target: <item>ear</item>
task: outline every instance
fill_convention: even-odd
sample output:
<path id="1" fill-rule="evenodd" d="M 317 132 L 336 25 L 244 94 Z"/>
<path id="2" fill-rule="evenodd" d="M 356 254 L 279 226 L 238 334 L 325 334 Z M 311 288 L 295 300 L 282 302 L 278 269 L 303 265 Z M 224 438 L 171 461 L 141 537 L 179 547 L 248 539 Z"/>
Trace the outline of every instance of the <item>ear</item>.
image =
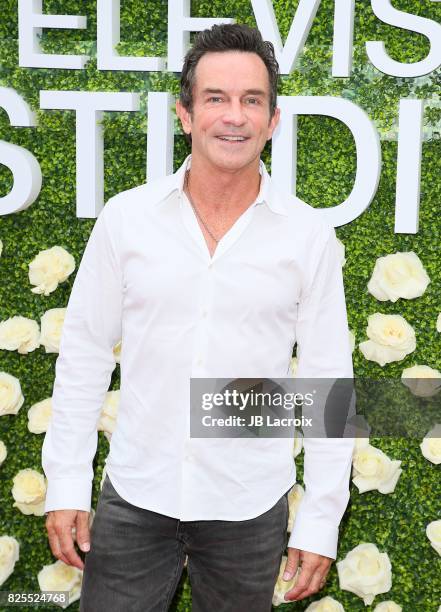
<path id="1" fill-rule="evenodd" d="M 176 113 L 180 120 L 184 131 L 187 135 L 191 133 L 191 115 L 189 111 L 183 106 L 178 98 L 176 101 Z"/>
<path id="2" fill-rule="evenodd" d="M 274 114 L 270 120 L 269 126 L 268 129 L 268 135 L 267 140 L 270 140 L 279 122 L 280 118 L 280 108 L 276 107 Z"/>

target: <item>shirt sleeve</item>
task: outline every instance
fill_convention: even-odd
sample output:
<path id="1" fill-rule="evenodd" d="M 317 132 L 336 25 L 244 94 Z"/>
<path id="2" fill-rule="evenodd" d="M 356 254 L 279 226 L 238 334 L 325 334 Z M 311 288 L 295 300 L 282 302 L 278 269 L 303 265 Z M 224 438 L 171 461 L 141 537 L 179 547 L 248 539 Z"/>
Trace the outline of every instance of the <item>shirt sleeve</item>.
<path id="1" fill-rule="evenodd" d="M 52 398 L 52 416 L 42 445 L 42 466 L 48 481 L 45 505 L 45 511 L 61 509 L 74 509 L 90 511 L 93 474 L 92 462 L 96 452 L 98 439 L 97 426 L 105 396 L 108 390 L 115 363 L 113 347 L 121 339 L 122 279 L 118 253 L 118 233 L 120 224 L 116 221 L 112 198 L 107 203 L 98 216 L 85 248 L 69 299 L 61 336 L 59 354 L 55 367 L 56 374 Z"/>
<path id="2" fill-rule="evenodd" d="M 317 263 L 311 263 L 308 272 L 309 279 L 299 301 L 297 324 L 297 345 L 298 367 L 296 373 L 296 379 L 323 378 L 353 378 L 352 354 L 350 346 L 341 262 L 334 227 L 326 225 L 319 233 L 324 237 L 321 241 L 322 246 L 314 250 Z M 349 483 L 354 445 L 354 438 L 313 438 L 305 436 L 303 440 L 304 450 L 304 477 L 305 493 L 297 511 L 288 546 L 320 554 L 336 560 L 339 525 L 349 500 Z"/>

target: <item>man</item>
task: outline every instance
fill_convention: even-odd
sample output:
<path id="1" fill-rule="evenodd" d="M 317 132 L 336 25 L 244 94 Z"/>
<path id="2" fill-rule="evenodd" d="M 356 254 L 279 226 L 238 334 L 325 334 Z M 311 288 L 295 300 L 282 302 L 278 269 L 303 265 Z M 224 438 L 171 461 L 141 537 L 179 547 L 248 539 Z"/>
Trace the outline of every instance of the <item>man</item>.
<path id="1" fill-rule="evenodd" d="M 168 610 L 187 556 L 194 611 L 269 611 L 282 555 L 287 545 L 288 494 L 296 477 L 291 439 L 215 439 L 189 438 L 189 378 L 287 377 L 294 345 L 298 344 L 298 377 L 353 377 L 341 269 L 334 231 L 314 209 L 289 194 L 279 194 L 259 156 L 280 121 L 276 103 L 278 68 L 272 45 L 263 41 L 258 31 L 239 25 L 221 25 L 201 33 L 186 57 L 176 109 L 185 134 L 191 137 L 191 155 L 174 175 L 122 192 L 107 203 L 94 225 L 70 296 L 57 363 L 53 399 L 53 417 L 43 445 L 43 466 L 48 479 L 46 526 L 54 556 L 80 568 L 84 566 L 74 547 L 71 531 L 75 526 L 77 543 L 86 553 L 81 601 L 81 611 Z M 285 595 L 286 600 L 304 599 L 322 588 L 337 548 L 338 527 L 349 498 L 348 488 L 353 440 L 305 438 L 305 493 L 288 543 L 287 580 L 302 566 L 297 585 Z M 113 347 L 122 338 L 120 407 L 106 463 L 107 472 L 89 539 L 88 520 L 97 438 L 96 425 L 114 366 Z"/>

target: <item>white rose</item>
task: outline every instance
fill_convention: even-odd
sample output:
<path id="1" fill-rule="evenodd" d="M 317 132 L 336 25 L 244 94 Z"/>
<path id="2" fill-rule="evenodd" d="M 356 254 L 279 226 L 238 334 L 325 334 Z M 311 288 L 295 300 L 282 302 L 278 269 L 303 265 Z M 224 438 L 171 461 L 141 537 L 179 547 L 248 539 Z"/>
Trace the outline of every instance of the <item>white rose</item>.
<path id="1" fill-rule="evenodd" d="M 436 520 L 428 524 L 426 528 L 426 534 L 431 543 L 432 546 L 440 556 L 441 554 L 441 520 Z"/>
<path id="2" fill-rule="evenodd" d="M 24 514 L 28 515 L 32 514 L 36 516 L 43 516 L 47 485 L 45 477 L 34 469 L 26 468 L 21 470 L 14 476 L 13 481 L 12 495 L 15 501 L 13 506 L 18 508 Z"/>
<path id="3" fill-rule="evenodd" d="M 303 445 L 303 437 L 300 432 L 296 430 L 294 439 L 293 452 L 293 458 L 297 457 L 300 453 L 302 451 Z"/>
<path id="4" fill-rule="evenodd" d="M 422 296 L 430 282 L 430 279 L 419 258 L 412 250 L 408 252 L 399 252 L 378 258 L 375 264 L 371 279 L 368 284 L 368 291 L 376 298 L 381 301 L 389 300 L 395 302 L 400 298 L 411 299 Z"/>
<path id="5" fill-rule="evenodd" d="M 295 585 L 297 581 L 299 575 L 299 571 L 298 569 L 293 578 L 289 581 L 283 580 L 284 567 L 287 561 L 287 556 L 283 554 L 280 564 L 278 577 L 275 585 L 272 602 L 272 605 L 276 607 L 282 604 L 288 603 L 284 598 L 285 593 L 292 589 Z"/>
<path id="6" fill-rule="evenodd" d="M 17 414 L 24 402 L 24 398 L 19 380 L 15 377 L 5 372 L 0 372 L 0 415 Z"/>
<path id="7" fill-rule="evenodd" d="M 34 293 L 48 295 L 56 289 L 59 283 L 64 282 L 75 269 L 75 258 L 62 247 L 58 246 L 40 251 L 34 259 L 29 264 L 29 278 L 31 285 L 38 285 L 30 290 Z"/>
<path id="8" fill-rule="evenodd" d="M 0 536 L 0 586 L 6 581 L 13 572 L 15 564 L 19 558 L 19 543 L 13 536 L 2 535 L 4 536 Z"/>
<path id="9" fill-rule="evenodd" d="M 41 318 L 41 332 L 40 343 L 45 346 L 46 353 L 58 353 L 59 349 L 65 315 L 67 309 L 63 307 L 61 308 L 54 308 L 46 311 Z"/>
<path id="10" fill-rule="evenodd" d="M 426 435 L 420 445 L 421 450 L 424 457 L 433 463 L 437 465 L 441 464 L 441 424 L 436 424 Z"/>
<path id="11" fill-rule="evenodd" d="M 40 346 L 40 330 L 37 322 L 31 319 L 18 315 L 10 318 L 4 321 L 0 322 L 0 349 L 8 350 L 12 351 L 16 350 L 21 354 L 26 354 L 34 350 Z"/>
<path id="12" fill-rule="evenodd" d="M 30 432 L 37 434 L 46 432 L 52 415 L 52 397 L 42 400 L 32 405 L 28 411 L 28 428 Z"/>
<path id="13" fill-rule="evenodd" d="M 402 607 L 394 602 L 392 601 L 384 601 L 380 603 L 375 607 L 373 612 L 402 612 Z"/>
<path id="14" fill-rule="evenodd" d="M 295 356 L 291 358 L 290 365 L 290 373 L 292 377 L 295 377 L 298 366 L 298 358 Z"/>
<path id="15" fill-rule="evenodd" d="M 404 369 L 401 377 L 403 384 L 405 384 L 415 396 L 422 397 L 429 397 L 435 395 L 439 390 L 441 386 L 441 372 L 426 365 L 415 365 L 415 366 Z"/>
<path id="16" fill-rule="evenodd" d="M 368 444 L 365 447 L 354 448 L 353 465 L 353 481 L 361 493 L 373 490 L 377 490 L 383 494 L 392 493 L 394 490 L 402 470 L 400 467 L 402 461 L 396 460 L 391 460 L 384 452 Z"/>
<path id="17" fill-rule="evenodd" d="M 377 594 L 386 593 L 391 589 L 392 583 L 392 579 L 391 564 L 387 553 L 380 553 L 376 545 L 372 543 L 361 543 L 349 552 L 344 559 L 336 563 L 339 579 L 340 588 L 354 593 L 363 599 L 365 605 L 370 605 Z"/>
<path id="18" fill-rule="evenodd" d="M 304 488 L 300 484 L 296 483 L 291 489 L 288 494 L 289 517 L 288 520 L 287 532 L 292 532 L 294 522 L 297 511 L 300 504 L 305 493 Z"/>
<path id="19" fill-rule="evenodd" d="M 441 333 L 441 312 L 440 312 L 437 318 L 436 327 L 437 331 Z"/>
<path id="20" fill-rule="evenodd" d="M 337 237 L 338 250 L 340 258 L 341 265 L 342 267 L 344 266 L 346 262 L 345 255 L 345 246 L 343 242 L 338 238 Z"/>
<path id="21" fill-rule="evenodd" d="M 376 313 L 368 317 L 368 325 L 366 330 L 369 340 L 359 344 L 359 348 L 365 358 L 376 362 L 381 366 L 394 361 L 398 361 L 402 359 L 407 355 L 415 350 L 416 346 L 416 342 L 415 333 L 413 329 L 401 315 Z"/>
<path id="22" fill-rule="evenodd" d="M 305 610 L 305 612 L 344 612 L 344 609 L 341 603 L 329 596 L 325 596 L 325 597 L 317 601 L 310 604 Z"/>
<path id="23" fill-rule="evenodd" d="M 121 352 L 122 342 L 121 339 L 113 348 L 113 352 L 115 360 L 116 363 L 120 363 L 121 356 Z"/>
<path id="24" fill-rule="evenodd" d="M 55 563 L 43 566 L 42 570 L 38 574 L 38 582 L 41 591 L 69 591 L 68 604 L 56 602 L 60 607 L 65 608 L 72 603 L 80 599 L 83 572 L 79 568 L 66 564 L 58 559 Z"/>
<path id="25" fill-rule="evenodd" d="M 120 395 L 119 389 L 114 391 L 108 391 L 106 394 L 97 428 L 98 431 L 104 431 L 110 434 L 114 432 L 116 424 Z"/>
<path id="26" fill-rule="evenodd" d="M 0 465 L 4 462 L 7 456 L 7 449 L 5 444 L 1 439 L 0 442 Z"/>
<path id="27" fill-rule="evenodd" d="M 366 447 L 369 446 L 369 438 L 367 437 L 355 437 L 354 442 L 354 449 L 353 456 L 361 449 Z"/>

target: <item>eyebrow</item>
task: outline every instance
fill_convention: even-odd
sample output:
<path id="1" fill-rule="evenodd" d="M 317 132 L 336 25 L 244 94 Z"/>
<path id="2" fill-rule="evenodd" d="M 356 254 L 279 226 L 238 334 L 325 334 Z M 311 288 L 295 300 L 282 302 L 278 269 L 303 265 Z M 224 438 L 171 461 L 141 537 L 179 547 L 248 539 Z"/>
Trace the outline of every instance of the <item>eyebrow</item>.
<path id="1" fill-rule="evenodd" d="M 257 89 L 246 89 L 244 95 L 256 95 L 265 97 L 268 93 L 263 90 Z M 206 88 L 201 92 L 205 95 L 206 94 L 212 94 L 227 93 L 223 90 L 218 88 Z"/>

